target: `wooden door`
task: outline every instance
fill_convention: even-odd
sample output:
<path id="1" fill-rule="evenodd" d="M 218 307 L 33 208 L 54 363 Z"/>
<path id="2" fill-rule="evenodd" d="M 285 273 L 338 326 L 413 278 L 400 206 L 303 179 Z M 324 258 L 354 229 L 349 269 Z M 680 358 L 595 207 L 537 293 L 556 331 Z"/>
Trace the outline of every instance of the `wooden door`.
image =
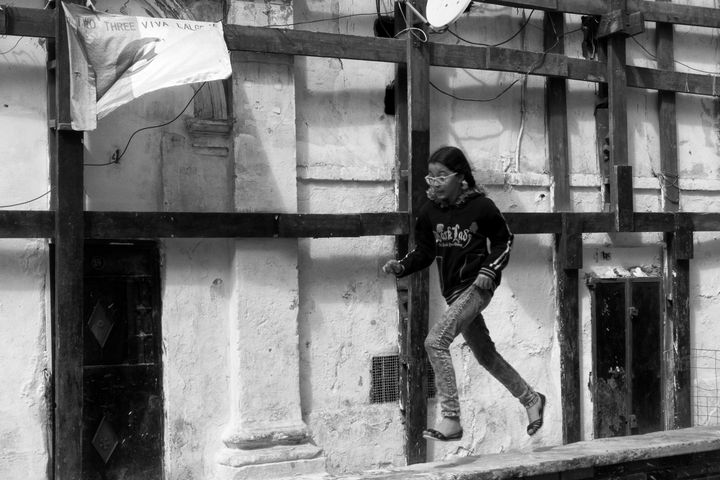
<path id="1" fill-rule="evenodd" d="M 592 390 L 594 413 L 594 434 L 596 438 L 620 436 L 663 430 L 662 391 L 662 327 L 663 315 L 661 299 L 662 284 L 659 278 L 619 278 L 615 279 L 597 279 L 591 282 L 593 302 L 593 378 Z"/>
<path id="2" fill-rule="evenodd" d="M 84 286 L 83 447 L 83 480 L 158 479 L 162 477 L 163 428 L 163 408 L 161 355 L 159 261 L 156 247 L 150 243 L 88 244 L 85 251 Z"/>

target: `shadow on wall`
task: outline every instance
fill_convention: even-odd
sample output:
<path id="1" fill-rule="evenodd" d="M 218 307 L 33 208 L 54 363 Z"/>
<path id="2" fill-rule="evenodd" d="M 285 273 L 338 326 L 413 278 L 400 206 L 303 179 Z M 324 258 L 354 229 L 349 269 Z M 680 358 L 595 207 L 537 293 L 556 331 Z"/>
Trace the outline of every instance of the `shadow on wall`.
<path id="1" fill-rule="evenodd" d="M 43 283 L 46 282 L 49 266 L 49 248 L 45 240 L 3 239 L 0 243 L 0 274 L 5 280 L 2 284 L 2 292 L 21 291 L 28 293 L 27 289 L 28 283 L 20 282 L 18 277 L 25 276 L 29 278 L 35 278 L 35 282 L 43 282 L 42 288 L 50 288 Z"/>

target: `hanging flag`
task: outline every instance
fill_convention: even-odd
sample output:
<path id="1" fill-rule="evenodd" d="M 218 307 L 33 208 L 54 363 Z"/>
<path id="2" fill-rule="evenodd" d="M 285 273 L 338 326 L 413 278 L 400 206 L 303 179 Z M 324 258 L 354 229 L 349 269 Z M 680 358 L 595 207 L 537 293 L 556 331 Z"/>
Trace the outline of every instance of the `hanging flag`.
<path id="1" fill-rule="evenodd" d="M 130 16 L 102 13 L 78 5 L 62 3 L 67 21 L 71 69 L 71 102 L 72 128 L 76 130 L 94 130 L 97 121 L 118 107 L 144 94 L 167 87 L 228 78 L 232 72 L 229 53 L 225 45 L 222 23 L 192 21 L 176 19 Z"/>

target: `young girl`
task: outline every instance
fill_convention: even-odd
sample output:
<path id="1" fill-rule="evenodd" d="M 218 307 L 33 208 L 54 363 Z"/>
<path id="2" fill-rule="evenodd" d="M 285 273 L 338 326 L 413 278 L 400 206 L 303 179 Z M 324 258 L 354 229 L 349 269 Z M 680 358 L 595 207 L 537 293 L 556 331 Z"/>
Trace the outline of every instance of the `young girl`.
<path id="1" fill-rule="evenodd" d="M 454 147 L 442 147 L 429 158 L 428 193 L 429 201 L 420 210 L 415 227 L 416 247 L 401 260 L 390 260 L 383 267 L 383 271 L 402 277 L 426 268 L 437 258 L 442 293 L 449 305 L 441 320 L 434 325 L 425 341 L 425 348 L 435 374 L 436 392 L 440 402 L 442 419 L 435 428 L 423 431 L 424 437 L 435 440 L 458 440 L 463 436 L 456 379 L 449 348 L 453 340 L 461 333 L 480 364 L 508 389 L 526 409 L 529 421 L 526 434 L 533 435 L 543 426 L 543 416 L 546 399 L 543 394 L 535 392 L 496 350 L 481 313 L 487 306 L 501 280 L 501 272 L 508 263 L 513 237 L 501 213 L 493 202 L 477 186 L 468 161 L 462 151 Z"/>

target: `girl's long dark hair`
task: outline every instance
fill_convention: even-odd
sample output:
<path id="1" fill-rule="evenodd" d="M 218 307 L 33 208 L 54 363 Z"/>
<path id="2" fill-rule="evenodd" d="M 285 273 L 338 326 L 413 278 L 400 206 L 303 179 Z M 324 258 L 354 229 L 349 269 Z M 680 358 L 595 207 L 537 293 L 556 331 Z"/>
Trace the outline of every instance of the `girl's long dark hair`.
<path id="1" fill-rule="evenodd" d="M 464 153 L 459 148 L 451 146 L 445 146 L 436 150 L 430 157 L 428 163 L 438 163 L 443 165 L 453 172 L 460 173 L 470 189 L 476 188 L 476 182 L 472 173 L 471 167 Z"/>

